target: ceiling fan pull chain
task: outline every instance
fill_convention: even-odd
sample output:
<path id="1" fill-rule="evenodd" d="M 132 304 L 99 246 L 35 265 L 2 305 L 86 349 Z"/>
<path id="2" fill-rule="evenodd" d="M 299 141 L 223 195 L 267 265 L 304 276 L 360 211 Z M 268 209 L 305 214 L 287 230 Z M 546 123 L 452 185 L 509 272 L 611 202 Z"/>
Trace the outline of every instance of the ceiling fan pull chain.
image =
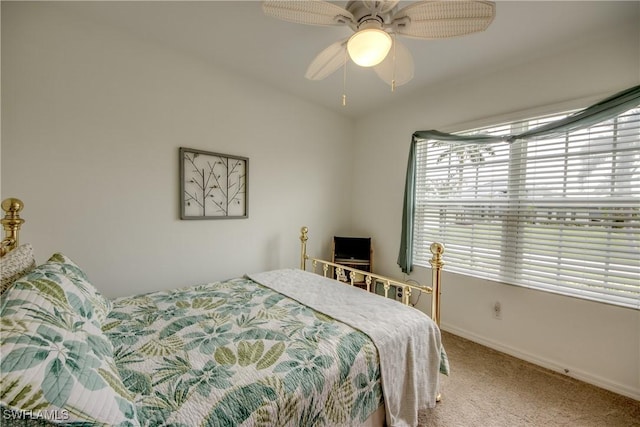
<path id="1" fill-rule="evenodd" d="M 345 54 L 343 66 L 343 87 L 342 102 L 342 106 L 345 107 L 346 105 L 346 79 L 347 69 L 348 53 L 346 49 L 345 50 Z"/>
<path id="2" fill-rule="evenodd" d="M 396 70 L 396 36 L 395 31 L 393 34 L 392 32 L 393 40 L 393 51 L 392 56 L 393 54 L 392 60 L 393 64 L 392 68 L 392 72 L 391 91 L 394 92 L 395 90 L 396 82 L 395 78 Z"/>

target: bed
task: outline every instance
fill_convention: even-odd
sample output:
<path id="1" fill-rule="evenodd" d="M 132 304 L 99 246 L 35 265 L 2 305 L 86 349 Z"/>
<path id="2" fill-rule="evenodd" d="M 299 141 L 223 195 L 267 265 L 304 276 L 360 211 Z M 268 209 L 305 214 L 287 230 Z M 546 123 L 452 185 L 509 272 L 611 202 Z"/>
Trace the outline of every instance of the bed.
<path id="1" fill-rule="evenodd" d="M 306 250 L 308 228 L 301 228 L 301 268 L 261 272 L 227 280 L 109 300 L 101 296 L 78 264 L 62 253 L 53 254 L 44 264 L 36 265 L 30 244 L 19 244 L 22 204 L 17 198 L 3 201 L 5 238 L 2 243 L 2 270 L 0 392 L 3 422 L 7 425 L 43 424 L 146 426 L 172 425 L 177 426 L 414 426 L 424 424 L 439 395 L 439 374 L 448 374 L 448 362 L 440 341 L 439 320 L 439 291 L 443 246 L 432 244 L 433 287 L 406 283 L 310 257 Z M 365 279 L 367 289 L 380 282 L 387 293 L 392 285 L 404 288 L 404 304 L 352 286 L 356 277 Z M 433 319 L 409 306 L 411 291 L 433 293 Z"/>

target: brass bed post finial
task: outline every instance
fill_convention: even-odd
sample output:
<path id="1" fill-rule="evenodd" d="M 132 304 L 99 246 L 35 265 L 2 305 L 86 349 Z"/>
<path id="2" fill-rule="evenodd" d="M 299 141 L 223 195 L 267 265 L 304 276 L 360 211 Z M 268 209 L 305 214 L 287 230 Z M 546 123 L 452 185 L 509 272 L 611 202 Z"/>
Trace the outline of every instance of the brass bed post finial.
<path id="1" fill-rule="evenodd" d="M 442 255 L 444 252 L 444 246 L 440 243 L 435 242 L 430 245 L 430 250 L 433 255 L 431 260 L 429 261 L 432 267 L 432 318 L 437 325 L 440 326 L 440 308 L 441 286 L 441 271 L 445 263 L 442 259 Z"/>
<path id="2" fill-rule="evenodd" d="M 0 248 L 0 255 L 3 255 L 17 247 L 19 243 L 19 232 L 21 225 L 26 221 L 21 218 L 19 213 L 23 208 L 23 202 L 16 198 L 9 198 L 2 201 L 1 206 L 2 210 L 5 212 L 5 216 L 0 220 L 5 232 L 5 237 L 2 241 L 2 245 Z"/>
<path id="3" fill-rule="evenodd" d="M 307 258 L 306 247 L 306 243 L 308 239 L 308 227 L 304 226 L 301 229 L 300 242 L 301 240 L 301 270 L 306 270 L 306 261 L 308 257 Z"/>

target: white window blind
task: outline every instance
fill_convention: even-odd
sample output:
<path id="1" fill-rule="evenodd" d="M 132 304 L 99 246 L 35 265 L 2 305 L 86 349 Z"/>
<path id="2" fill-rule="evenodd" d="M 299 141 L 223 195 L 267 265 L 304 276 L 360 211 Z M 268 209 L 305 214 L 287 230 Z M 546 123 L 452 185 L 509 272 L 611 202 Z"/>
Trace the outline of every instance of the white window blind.
<path id="1" fill-rule="evenodd" d="M 414 264 L 427 266 L 430 258 L 428 242 L 441 241 L 446 245 L 446 270 L 477 277 L 640 309 L 640 109 L 633 109 L 617 117 L 584 130 L 566 134 L 558 138 L 485 145 L 458 145 L 428 140 L 418 141 L 416 149 L 416 189 L 414 231 Z M 466 132 L 498 135 L 515 134 L 565 116 L 532 119 Z"/>

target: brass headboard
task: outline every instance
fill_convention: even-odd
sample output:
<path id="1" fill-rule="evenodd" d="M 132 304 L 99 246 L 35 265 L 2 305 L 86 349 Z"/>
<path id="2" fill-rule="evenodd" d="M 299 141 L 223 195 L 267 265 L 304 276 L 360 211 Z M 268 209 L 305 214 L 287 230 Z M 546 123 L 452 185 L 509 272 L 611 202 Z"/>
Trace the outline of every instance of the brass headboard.
<path id="1" fill-rule="evenodd" d="M 1 207 L 5 214 L 3 218 L 0 221 L 4 229 L 5 235 L 4 239 L 0 243 L 0 257 L 6 254 L 17 247 L 19 244 L 19 233 L 21 225 L 26 221 L 20 217 L 20 212 L 23 208 L 23 202 L 16 198 L 9 198 L 2 201 Z"/>

